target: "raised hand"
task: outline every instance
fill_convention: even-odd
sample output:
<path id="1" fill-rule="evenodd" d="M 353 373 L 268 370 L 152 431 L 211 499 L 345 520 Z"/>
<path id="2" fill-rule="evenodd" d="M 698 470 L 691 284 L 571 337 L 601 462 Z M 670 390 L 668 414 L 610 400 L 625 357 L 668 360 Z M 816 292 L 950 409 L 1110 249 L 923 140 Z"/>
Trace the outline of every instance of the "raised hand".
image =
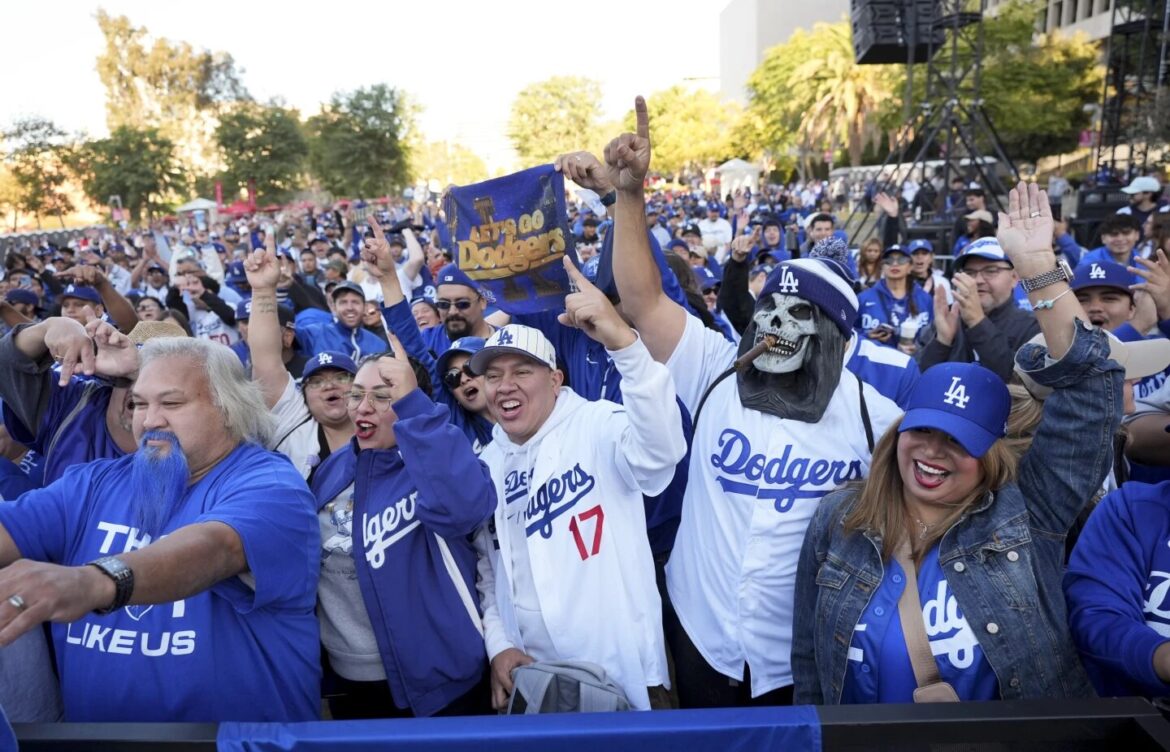
<path id="1" fill-rule="evenodd" d="M 936 285 L 933 293 L 934 311 L 934 322 L 936 338 L 941 345 L 951 347 L 959 325 L 959 305 L 948 305 L 946 291 L 941 285 Z"/>
<path id="2" fill-rule="evenodd" d="M 1152 259 L 1140 258 L 1135 259 L 1139 267 L 1127 267 L 1130 273 L 1140 276 L 1144 281 L 1131 286 L 1132 290 L 1143 290 L 1148 293 L 1154 303 L 1159 321 L 1170 318 L 1170 263 L 1165 252 L 1160 249 L 1156 249 Z"/>
<path id="3" fill-rule="evenodd" d="M 84 327 L 76 321 L 62 317 L 54 317 L 45 322 L 47 326 L 44 338 L 44 343 L 51 357 L 61 365 L 60 371 L 59 386 L 66 387 L 75 372 L 93 376 L 95 367 L 95 352 L 94 343 L 88 336 Z M 93 310 L 86 307 L 87 316 L 93 316 Z"/>
<path id="4" fill-rule="evenodd" d="M 874 204 L 886 214 L 891 217 L 896 217 L 899 209 L 899 204 L 897 199 L 883 192 L 879 192 L 874 197 Z"/>
<path id="5" fill-rule="evenodd" d="M 76 284 L 93 287 L 97 287 L 101 284 L 106 281 L 106 277 L 99 268 L 95 266 L 77 265 L 57 273 L 57 276 L 72 280 Z"/>
<path id="6" fill-rule="evenodd" d="M 1021 278 L 1030 277 L 1050 270 L 1056 266 L 1052 248 L 1054 233 L 1054 224 L 1047 194 L 1036 185 L 1020 181 L 1016 188 L 1012 189 L 1009 195 L 1009 209 L 1007 213 L 1000 212 L 997 239 Z"/>
<path id="7" fill-rule="evenodd" d="M 396 274 L 396 264 L 391 251 L 383 229 L 372 213 L 366 220 L 374 234 L 374 238 L 368 238 L 364 240 L 360 256 L 366 270 L 371 277 L 380 281 Z"/>
<path id="8" fill-rule="evenodd" d="M 558 316 L 558 321 L 563 325 L 581 329 L 588 336 L 611 350 L 618 350 L 628 346 L 636 340 L 637 336 L 616 311 L 605 295 L 578 270 L 569 257 L 565 255 L 564 266 L 575 291 L 565 297 L 566 311 Z"/>
<path id="9" fill-rule="evenodd" d="M 379 375 L 395 401 L 401 399 L 417 387 L 417 380 L 405 350 L 398 338 L 391 332 L 387 332 L 388 339 L 393 351 L 393 356 L 380 357 L 376 362 Z"/>
<path id="10" fill-rule="evenodd" d="M 956 272 L 952 278 L 953 292 L 959 314 L 965 324 L 969 327 L 977 325 L 984 317 L 984 312 L 979 297 L 976 279 L 970 275 L 962 272 Z"/>
<path id="11" fill-rule="evenodd" d="M 651 146 L 649 138 L 649 121 L 647 107 L 643 97 L 639 96 L 635 99 L 636 134 L 625 133 L 612 140 L 605 148 L 604 155 L 608 173 L 609 181 L 617 191 L 640 193 L 649 167 L 651 155 Z"/>
<path id="12" fill-rule="evenodd" d="M 260 291 L 274 291 L 278 288 L 282 274 L 281 265 L 276 255 L 274 243 L 266 243 L 266 247 L 262 249 L 256 249 L 246 256 L 243 262 L 245 272 L 248 282 L 254 293 Z"/>
<path id="13" fill-rule="evenodd" d="M 734 238 L 731 245 L 731 250 L 732 256 L 736 261 L 741 262 L 747 260 L 752 248 L 758 244 L 760 235 L 760 227 L 754 227 L 751 233 L 746 235 L 740 235 Z"/>
<path id="14" fill-rule="evenodd" d="M 85 331 L 92 340 L 96 348 L 94 371 L 100 375 L 113 378 L 133 377 L 137 373 L 139 366 L 138 351 L 133 341 L 111 324 L 97 317 L 92 310 L 85 307 L 86 320 Z"/>
<path id="15" fill-rule="evenodd" d="M 582 187 L 594 191 L 600 196 L 604 196 L 614 190 L 608 171 L 594 155 L 587 151 L 579 151 L 560 155 L 554 160 L 554 168 L 563 173 L 565 177 Z"/>

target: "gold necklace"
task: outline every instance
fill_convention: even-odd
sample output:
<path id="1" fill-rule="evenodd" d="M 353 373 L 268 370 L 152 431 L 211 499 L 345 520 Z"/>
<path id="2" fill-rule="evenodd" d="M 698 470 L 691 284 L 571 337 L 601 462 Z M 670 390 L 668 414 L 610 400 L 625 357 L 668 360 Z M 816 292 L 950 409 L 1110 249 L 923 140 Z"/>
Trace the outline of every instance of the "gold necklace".
<path id="1" fill-rule="evenodd" d="M 931 528 L 932 528 L 938 523 L 933 523 L 929 524 L 925 523 L 915 516 L 914 520 L 921 530 L 919 536 L 920 541 L 926 539 Z"/>

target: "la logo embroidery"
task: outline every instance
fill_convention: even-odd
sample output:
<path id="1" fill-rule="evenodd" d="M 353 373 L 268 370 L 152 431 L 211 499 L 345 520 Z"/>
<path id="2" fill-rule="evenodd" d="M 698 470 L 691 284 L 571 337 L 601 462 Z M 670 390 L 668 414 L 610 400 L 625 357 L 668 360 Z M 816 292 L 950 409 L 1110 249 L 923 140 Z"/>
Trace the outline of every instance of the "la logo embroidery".
<path id="1" fill-rule="evenodd" d="M 799 281 L 792 272 L 791 270 L 786 268 L 782 277 L 777 291 L 783 294 L 794 294 L 798 293 L 799 285 Z"/>
<path id="2" fill-rule="evenodd" d="M 956 376 L 952 378 L 950 387 L 944 394 L 944 402 L 948 404 L 956 406 L 961 409 L 965 409 L 970 398 L 966 393 L 965 387 L 961 382 L 961 377 Z"/>
<path id="3" fill-rule="evenodd" d="M 1092 262 L 1089 275 L 1089 279 L 1103 279 L 1106 277 L 1105 270 L 1095 263 Z"/>
<path id="4" fill-rule="evenodd" d="M 497 344 L 502 345 L 510 345 L 514 344 L 513 338 L 510 332 L 506 330 L 501 330 L 498 339 Z"/>
<path id="5" fill-rule="evenodd" d="M 332 363 L 332 357 L 327 353 L 321 353 L 318 357 L 319 364 L 324 365 Z"/>

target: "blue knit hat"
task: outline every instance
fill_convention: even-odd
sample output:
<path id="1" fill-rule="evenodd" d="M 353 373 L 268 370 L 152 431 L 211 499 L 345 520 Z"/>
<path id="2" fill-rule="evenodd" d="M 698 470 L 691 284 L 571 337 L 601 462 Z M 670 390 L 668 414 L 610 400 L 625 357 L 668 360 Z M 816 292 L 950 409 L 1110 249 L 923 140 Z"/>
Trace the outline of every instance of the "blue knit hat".
<path id="1" fill-rule="evenodd" d="M 806 258 L 786 261 L 779 264 L 768 277 L 759 296 L 761 300 L 774 293 L 795 295 L 819 307 L 837 327 L 847 339 L 852 335 L 852 329 L 858 313 L 858 300 L 851 286 L 846 280 L 848 273 L 831 259 Z"/>

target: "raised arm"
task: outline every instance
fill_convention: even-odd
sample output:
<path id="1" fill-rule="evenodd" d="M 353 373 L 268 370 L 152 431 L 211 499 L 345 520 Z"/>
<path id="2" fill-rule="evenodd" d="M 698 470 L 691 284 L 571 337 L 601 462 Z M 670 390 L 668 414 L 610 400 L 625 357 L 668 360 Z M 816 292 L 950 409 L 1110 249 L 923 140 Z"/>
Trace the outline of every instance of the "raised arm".
<path id="1" fill-rule="evenodd" d="M 425 261 L 425 254 L 413 231 L 409 228 L 403 228 L 402 233 L 406 245 L 407 257 L 402 266 L 407 279 L 413 280 L 418 276 Z M 370 227 L 374 227 L 373 222 Z"/>
<path id="2" fill-rule="evenodd" d="M 660 273 L 652 257 L 647 232 L 643 183 L 650 163 L 651 151 L 647 108 L 644 99 L 639 96 L 635 102 L 637 134 L 626 133 L 611 141 L 605 150 L 605 160 L 610 180 L 617 193 L 615 209 L 613 272 L 624 314 L 631 320 L 654 359 L 665 363 L 677 346 L 685 329 L 687 312 L 663 293 Z"/>
<path id="3" fill-rule="evenodd" d="M 277 310 L 278 304 L 276 290 L 280 275 L 280 267 L 276 256 L 274 238 L 268 234 L 265 249 L 252 251 L 244 263 L 246 276 L 252 289 L 252 307 L 248 330 L 248 346 L 251 354 L 253 379 L 258 383 L 264 396 L 267 407 L 271 409 L 276 405 L 284 392 L 291 377 L 285 367 L 282 356 L 282 337 Z"/>
<path id="4" fill-rule="evenodd" d="M 105 310 L 123 333 L 129 334 L 138 323 L 136 311 L 127 299 L 116 290 L 114 286 L 100 269 L 90 266 L 75 266 L 61 272 L 58 276 L 71 280 L 76 283 L 90 286 L 96 289 L 100 296 Z"/>

